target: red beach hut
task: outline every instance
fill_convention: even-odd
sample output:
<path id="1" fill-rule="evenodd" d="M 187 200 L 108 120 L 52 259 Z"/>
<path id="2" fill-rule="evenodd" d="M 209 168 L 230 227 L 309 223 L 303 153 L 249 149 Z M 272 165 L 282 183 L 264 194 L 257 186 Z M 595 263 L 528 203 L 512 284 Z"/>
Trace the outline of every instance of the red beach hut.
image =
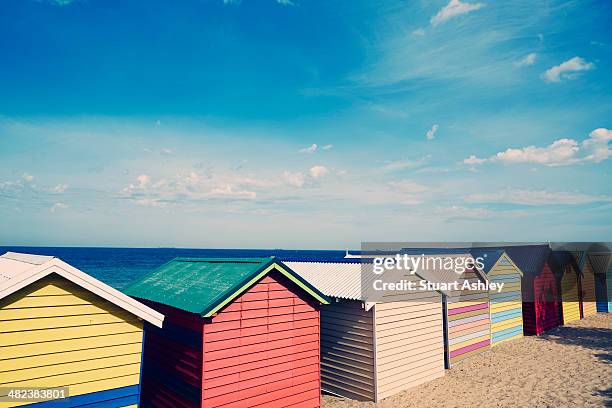
<path id="1" fill-rule="evenodd" d="M 523 329 L 525 335 L 539 335 L 545 331 L 558 326 L 562 325 L 562 316 L 560 310 L 560 299 L 557 281 L 550 265 L 551 257 L 551 251 L 549 245 L 521 245 L 504 247 L 505 251 L 524 274 L 522 279 L 523 315 Z"/>
<path id="2" fill-rule="evenodd" d="M 167 315 L 162 329 L 146 326 L 142 388 L 142 405 L 148 407 L 320 407 L 320 372 L 319 305 L 328 303 L 324 295 L 286 266 L 273 258 L 224 259 L 177 258 L 162 266 L 128 287 L 125 292 Z"/>

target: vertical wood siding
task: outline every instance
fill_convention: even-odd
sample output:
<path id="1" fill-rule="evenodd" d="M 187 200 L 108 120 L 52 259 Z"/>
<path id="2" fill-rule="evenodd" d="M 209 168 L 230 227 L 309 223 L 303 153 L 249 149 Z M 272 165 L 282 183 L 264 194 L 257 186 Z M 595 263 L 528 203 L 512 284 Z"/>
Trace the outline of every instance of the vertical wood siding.
<path id="1" fill-rule="evenodd" d="M 490 308 L 491 318 L 491 336 L 492 346 L 495 346 L 503 342 L 523 337 L 523 320 L 521 286 L 521 275 L 515 266 L 503 255 L 489 273 L 489 277 L 491 282 L 504 284 L 502 292 L 495 290 L 490 291 L 490 298 L 491 304 Z"/>
<path id="2" fill-rule="evenodd" d="M 575 270 L 571 265 L 567 265 L 564 270 L 561 282 L 561 289 L 562 309 L 563 323 L 566 324 L 573 321 L 580 320 L 581 316 L 580 308 L 579 277 Z"/>
<path id="3" fill-rule="evenodd" d="M 481 291 L 464 290 L 450 293 L 447 299 L 447 327 L 446 331 L 447 341 L 447 358 L 450 366 L 474 355 L 490 350 L 491 338 L 489 293 L 485 290 Z M 477 282 L 479 279 L 475 272 L 466 272 L 458 280 L 460 286 L 465 281 Z"/>
<path id="4" fill-rule="evenodd" d="M 444 375 L 444 339 L 441 295 L 436 292 L 420 292 L 414 293 L 413 299 L 400 302 L 391 302 L 379 303 L 375 305 L 376 361 L 377 396 L 379 400 Z"/>
<path id="5" fill-rule="evenodd" d="M 319 316 L 318 305 L 314 305 L 300 297 L 302 290 L 276 272 L 272 272 L 252 287 L 214 317 L 204 322 L 202 397 L 202 407 L 305 407 L 314 408 L 320 406 L 320 371 Z"/>
<path id="6" fill-rule="evenodd" d="M 365 311 L 362 301 L 345 300 L 321 306 L 321 363 L 322 391 L 357 400 L 375 400 L 374 349 L 373 336 L 373 311 Z"/>
<path id="7" fill-rule="evenodd" d="M 591 264 L 587 256 L 582 269 L 581 283 L 582 295 L 582 303 L 583 317 L 587 317 L 597 313 L 596 300 L 595 275 Z"/>
<path id="8" fill-rule="evenodd" d="M 529 335 L 538 335 L 550 329 L 558 326 L 562 324 L 559 301 L 560 295 L 557 288 L 557 281 L 547 261 L 538 275 L 525 275 L 522 280 L 523 304 L 523 320 L 524 334 Z"/>
<path id="9" fill-rule="evenodd" d="M 75 401 L 86 403 L 103 403 L 111 398 L 122 398 L 123 405 L 132 405 L 138 401 L 142 346 L 143 326 L 140 319 L 109 302 L 54 274 L 32 284 L 0 301 L 0 387 L 49 387 L 68 386 Z M 0 403 L 0 407 L 15 406 L 29 404 Z"/>

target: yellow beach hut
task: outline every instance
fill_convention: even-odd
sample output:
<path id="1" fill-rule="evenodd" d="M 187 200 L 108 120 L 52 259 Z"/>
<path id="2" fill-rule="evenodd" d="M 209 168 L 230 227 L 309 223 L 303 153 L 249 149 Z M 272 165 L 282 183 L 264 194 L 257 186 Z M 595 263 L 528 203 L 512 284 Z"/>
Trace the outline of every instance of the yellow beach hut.
<path id="1" fill-rule="evenodd" d="M 159 313 L 55 257 L 43 256 L 8 252 L 0 257 L 0 407 L 26 406 L 39 408 L 56 407 L 137 407 L 139 403 L 141 362 L 143 343 L 143 320 L 161 328 L 164 317 Z M 47 400 L 22 398 L 22 393 L 11 393 L 11 390 L 26 390 L 36 388 L 59 390 L 44 396 L 54 398 L 61 397 L 60 388 L 67 390 L 68 398 Z"/>
<path id="2" fill-rule="evenodd" d="M 504 342 L 523 337 L 522 289 L 521 291 L 523 273 L 513 261 L 503 248 L 474 248 L 471 252 L 475 258 L 481 258 L 484 265 L 484 270 L 491 282 L 496 283 L 501 289 L 496 288 L 489 291 L 491 324 L 491 342 L 492 348 Z"/>

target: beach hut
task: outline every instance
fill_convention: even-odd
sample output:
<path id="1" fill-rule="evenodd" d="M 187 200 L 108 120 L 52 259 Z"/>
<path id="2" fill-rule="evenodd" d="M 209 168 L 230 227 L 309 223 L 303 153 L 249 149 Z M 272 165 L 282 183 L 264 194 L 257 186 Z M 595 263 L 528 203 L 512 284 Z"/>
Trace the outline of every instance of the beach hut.
<path id="1" fill-rule="evenodd" d="M 589 253 L 587 257 L 588 261 L 594 272 L 595 279 L 596 303 L 597 312 L 612 312 L 612 253 L 600 252 L 595 253 Z"/>
<path id="2" fill-rule="evenodd" d="M 320 407 L 319 316 L 320 305 L 328 303 L 325 297 L 315 288 L 281 262 L 273 258 L 176 258 L 148 274 L 125 289 L 126 293 L 143 301 L 166 315 L 166 322 L 162 329 L 147 327 L 144 357 L 143 386 L 142 398 L 144 407 L 287 407 L 291 406 Z"/>
<path id="3" fill-rule="evenodd" d="M 321 371 L 323 391 L 338 396 L 365 401 L 377 401 L 430 380 L 443 376 L 445 366 L 442 294 L 437 291 L 408 292 L 404 291 L 384 292 L 381 297 L 373 297 L 369 289 L 376 276 L 365 269 L 369 261 L 357 259 L 347 259 L 342 261 L 315 262 L 291 261 L 285 263 L 332 299 L 330 304 L 321 307 Z M 417 270 L 417 275 L 405 275 L 402 279 L 413 281 L 422 277 Z"/>
<path id="4" fill-rule="evenodd" d="M 580 297 L 581 310 L 583 318 L 597 314 L 596 297 L 596 280 L 594 271 L 590 261 L 588 260 L 587 251 L 575 251 L 573 254 L 577 264 L 579 272 L 580 286 L 581 290 Z"/>
<path id="5" fill-rule="evenodd" d="M 559 291 L 556 279 L 550 264 L 550 247 L 546 244 L 541 245 L 520 245 L 506 246 L 504 250 L 512 261 L 523 273 L 521 284 L 523 323 L 523 330 L 525 335 L 538 335 L 563 323 L 560 311 Z"/>
<path id="6" fill-rule="evenodd" d="M 582 295 L 580 270 L 574 253 L 564 250 L 553 250 L 551 253 L 551 265 L 556 276 L 560 284 L 560 294 L 562 318 L 563 325 L 583 318 L 582 309 Z"/>
<path id="7" fill-rule="evenodd" d="M 503 249 L 472 248 L 470 252 L 476 258 L 483 260 L 484 270 L 491 282 L 499 285 L 503 283 L 501 291 L 496 288 L 489 290 L 491 323 L 491 340 L 492 346 L 523 337 L 523 322 L 521 281 L 524 274 Z"/>
<path id="8" fill-rule="evenodd" d="M 60 260 L 53 257 L 8 252 L 0 257 L 0 393 L 4 394 L 0 407 L 11 407 L 25 405 L 38 408 L 59 407 L 135 407 L 139 404 L 142 348 L 143 344 L 143 321 L 153 327 L 161 327 L 163 315 Z M 58 401 L 9 401 L 6 395 L 9 389 L 68 387 L 69 398 Z"/>
<path id="9" fill-rule="evenodd" d="M 445 333 L 446 359 L 446 367 L 450 368 L 465 359 L 490 350 L 491 344 L 491 315 L 489 291 L 485 289 L 469 290 L 471 289 L 452 291 L 443 297 Z M 485 273 L 481 270 L 476 268 L 466 271 L 456 279 L 462 287 L 465 282 L 475 283 L 479 281 L 485 283 L 489 280 Z M 467 253 L 459 256 L 472 256 Z"/>

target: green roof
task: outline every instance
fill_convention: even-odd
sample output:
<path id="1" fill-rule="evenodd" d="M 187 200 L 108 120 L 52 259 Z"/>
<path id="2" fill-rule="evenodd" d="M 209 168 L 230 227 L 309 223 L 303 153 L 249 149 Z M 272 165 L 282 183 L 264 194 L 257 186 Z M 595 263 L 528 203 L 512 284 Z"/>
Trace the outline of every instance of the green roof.
<path id="1" fill-rule="evenodd" d="M 207 317 L 211 316 L 246 290 L 262 277 L 274 269 L 286 276 L 319 302 L 328 303 L 324 295 L 286 266 L 273 258 L 175 258 L 125 288 L 124 292 L 131 296 L 152 301 L 170 306 Z"/>

